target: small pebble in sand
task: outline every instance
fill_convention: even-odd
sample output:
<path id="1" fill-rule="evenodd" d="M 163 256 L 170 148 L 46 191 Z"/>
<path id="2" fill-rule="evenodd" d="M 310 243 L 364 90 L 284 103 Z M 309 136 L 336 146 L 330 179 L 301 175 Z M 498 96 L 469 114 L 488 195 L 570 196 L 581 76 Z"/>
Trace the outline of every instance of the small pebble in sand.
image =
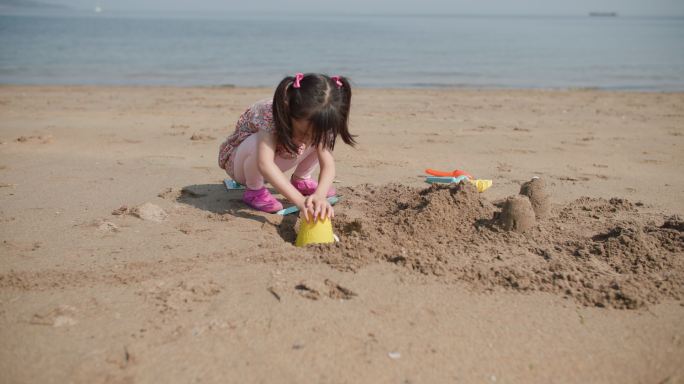
<path id="1" fill-rule="evenodd" d="M 161 222 L 165 220 L 169 215 L 160 207 L 148 202 L 131 209 L 131 214 L 144 220 L 156 222 Z"/>
<path id="2" fill-rule="evenodd" d="M 499 220 L 501 225 L 505 230 L 520 233 L 524 232 L 536 225 L 535 214 L 529 199 L 526 196 L 518 195 L 516 196 L 512 196 L 507 199 L 503 206 Z"/>
<path id="3" fill-rule="evenodd" d="M 550 208 L 549 196 L 546 191 L 544 179 L 536 177 L 522 184 L 520 191 L 520 194 L 528 197 L 530 201 L 536 217 L 538 219 L 546 218 L 549 214 Z"/>

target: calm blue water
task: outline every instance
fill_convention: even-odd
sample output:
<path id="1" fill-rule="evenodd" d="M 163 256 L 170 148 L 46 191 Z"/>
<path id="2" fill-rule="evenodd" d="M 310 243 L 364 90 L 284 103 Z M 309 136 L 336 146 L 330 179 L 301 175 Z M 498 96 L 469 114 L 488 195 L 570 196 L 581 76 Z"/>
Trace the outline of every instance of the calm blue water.
<path id="1" fill-rule="evenodd" d="M 274 15 L 187 19 L 169 18 L 0 16 L 0 83 L 29 84 L 121 84 L 274 86 L 284 75 L 299 72 L 339 73 L 351 77 L 357 87 L 432 87 L 455 86 L 482 87 L 540 87 L 544 88 L 595 87 L 613 89 L 684 91 L 684 18 L 515 17 L 453 16 L 446 17 L 406 16 L 348 16 L 306 17 Z"/>

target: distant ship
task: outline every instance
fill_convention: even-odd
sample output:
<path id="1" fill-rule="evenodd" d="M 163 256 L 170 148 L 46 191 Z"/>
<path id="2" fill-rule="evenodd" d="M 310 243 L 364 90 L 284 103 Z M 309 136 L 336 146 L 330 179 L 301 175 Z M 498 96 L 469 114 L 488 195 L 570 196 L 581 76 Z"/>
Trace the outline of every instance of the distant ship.
<path id="1" fill-rule="evenodd" d="M 589 16 L 594 17 L 617 17 L 619 13 L 615 12 L 591 12 L 590 11 Z"/>

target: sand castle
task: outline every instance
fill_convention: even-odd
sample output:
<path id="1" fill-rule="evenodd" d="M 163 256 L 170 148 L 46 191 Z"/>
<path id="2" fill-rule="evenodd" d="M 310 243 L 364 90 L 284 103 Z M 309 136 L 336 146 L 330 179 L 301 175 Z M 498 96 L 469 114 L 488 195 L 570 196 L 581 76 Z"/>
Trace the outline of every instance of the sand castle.
<path id="1" fill-rule="evenodd" d="M 523 233 L 536 225 L 535 213 L 529 198 L 526 196 L 518 195 L 509 197 L 504 203 L 501 214 L 499 218 L 501 225 L 505 230 Z"/>
<path id="2" fill-rule="evenodd" d="M 550 212 L 550 199 L 546 189 L 545 181 L 538 177 L 534 177 L 533 179 L 527 182 L 523 183 L 520 189 L 520 194 L 528 197 L 537 219 L 542 219 L 548 216 Z"/>

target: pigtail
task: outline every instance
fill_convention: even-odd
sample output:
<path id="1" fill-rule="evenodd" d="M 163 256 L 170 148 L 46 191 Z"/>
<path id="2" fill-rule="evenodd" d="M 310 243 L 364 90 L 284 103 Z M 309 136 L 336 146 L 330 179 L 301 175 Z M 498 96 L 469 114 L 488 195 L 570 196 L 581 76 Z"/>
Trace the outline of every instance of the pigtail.
<path id="1" fill-rule="evenodd" d="M 288 152 L 297 153 L 298 148 L 297 147 L 292 140 L 293 130 L 291 123 L 292 117 L 290 111 L 290 99 L 289 94 L 292 90 L 292 85 L 295 79 L 293 76 L 287 76 L 278 85 L 274 94 L 272 106 L 273 118 L 275 126 L 276 136 L 278 144 L 282 145 Z"/>
<path id="2" fill-rule="evenodd" d="M 340 125 L 341 129 L 338 133 L 342 139 L 344 143 L 353 147 L 355 146 L 356 142 L 354 138 L 357 135 L 353 135 L 349 132 L 348 125 L 348 120 L 350 113 L 352 92 L 351 87 L 349 80 L 345 77 L 339 75 L 338 80 L 343 84 L 338 87 L 338 91 L 342 93 L 342 98 L 343 102 L 342 113 L 344 117 L 344 122 Z"/>

